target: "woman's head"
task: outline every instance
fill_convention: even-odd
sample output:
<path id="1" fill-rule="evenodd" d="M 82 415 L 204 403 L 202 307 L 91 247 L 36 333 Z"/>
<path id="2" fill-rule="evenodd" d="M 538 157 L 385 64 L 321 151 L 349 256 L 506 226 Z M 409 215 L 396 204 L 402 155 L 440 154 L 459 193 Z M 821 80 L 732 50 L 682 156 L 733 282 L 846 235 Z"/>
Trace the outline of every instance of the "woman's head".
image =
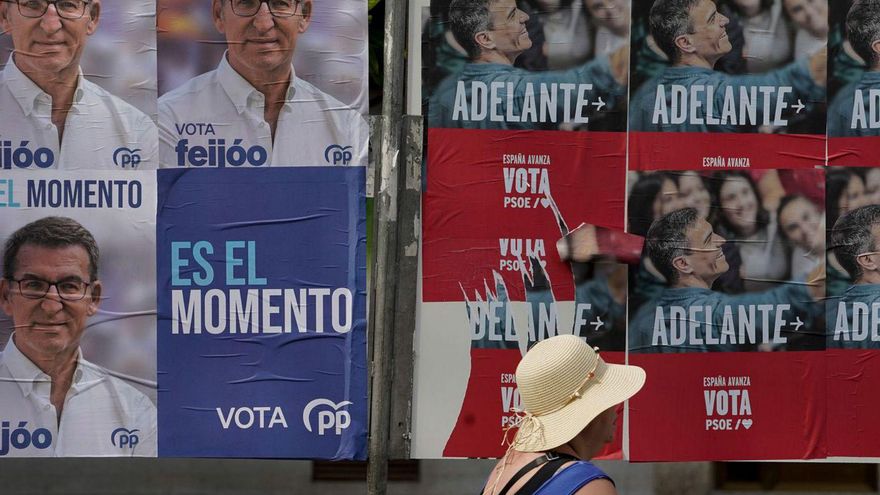
<path id="1" fill-rule="evenodd" d="M 839 217 L 851 210 L 867 204 L 867 200 L 864 181 L 860 175 L 847 168 L 830 168 L 826 173 L 826 208 L 827 224 L 829 228 L 834 225 Z"/>
<path id="2" fill-rule="evenodd" d="M 583 0 L 587 12 L 594 24 L 599 27 L 603 27 L 620 36 L 627 35 L 629 26 L 630 12 L 629 0 Z"/>
<path id="3" fill-rule="evenodd" d="M 770 10 L 775 0 L 729 0 L 730 6 L 740 15 L 744 17 L 754 17 L 762 12 Z"/>
<path id="4" fill-rule="evenodd" d="M 865 200 L 865 204 L 875 204 L 880 205 L 880 168 L 869 168 L 864 170 Z"/>
<path id="5" fill-rule="evenodd" d="M 527 452 L 548 451 L 577 439 L 594 438 L 599 446 L 612 436 L 616 406 L 635 394 L 644 385 L 645 377 L 644 369 L 633 366 L 606 364 L 593 349 L 580 338 L 572 335 L 560 335 L 539 342 L 524 356 L 516 371 L 517 384 L 525 411 L 525 415 L 512 445 L 517 450 Z M 588 449 L 574 449 L 582 456 Z"/>
<path id="6" fill-rule="evenodd" d="M 822 215 L 820 209 L 811 201 L 802 195 L 791 195 L 783 197 L 777 211 L 779 229 L 785 239 L 791 244 L 812 253 L 817 247 L 822 245 Z"/>
<path id="7" fill-rule="evenodd" d="M 675 181 L 668 175 L 664 173 L 654 173 L 641 176 L 631 188 L 628 203 L 628 231 L 633 234 L 644 236 L 653 221 L 664 215 L 680 208 L 679 191 Z"/>
<path id="8" fill-rule="evenodd" d="M 716 221 L 729 232 L 741 237 L 749 236 L 766 226 L 769 222 L 769 216 L 762 206 L 759 192 L 755 183 L 749 174 L 742 172 L 726 172 L 715 174 L 710 182 L 713 204 L 717 213 Z"/>
<path id="9" fill-rule="evenodd" d="M 682 207 L 690 207 L 696 209 L 700 218 L 707 219 L 709 215 L 711 206 L 710 195 L 704 181 L 703 177 L 696 172 L 690 171 L 677 175 L 677 181 L 680 199 Z"/>

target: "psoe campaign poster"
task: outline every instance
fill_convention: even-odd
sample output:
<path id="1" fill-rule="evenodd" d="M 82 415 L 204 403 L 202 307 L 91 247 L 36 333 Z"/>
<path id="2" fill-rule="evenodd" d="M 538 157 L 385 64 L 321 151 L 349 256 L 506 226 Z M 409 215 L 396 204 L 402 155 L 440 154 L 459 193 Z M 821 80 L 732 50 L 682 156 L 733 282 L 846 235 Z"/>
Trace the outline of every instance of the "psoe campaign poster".
<path id="1" fill-rule="evenodd" d="M 844 166 L 880 166 L 880 47 L 880 0 L 839 0 L 831 3 L 831 40 L 829 44 L 829 81 L 828 146 L 829 164 Z"/>
<path id="2" fill-rule="evenodd" d="M 640 173 L 631 189 L 629 219 L 631 232 L 640 229 L 645 239 L 642 257 L 632 274 L 629 298 L 628 345 L 629 363 L 643 367 L 650 378 L 642 391 L 629 402 L 630 459 L 640 461 L 749 460 L 822 458 L 826 456 L 825 316 L 824 311 L 825 231 L 824 170 L 729 171 L 704 174 L 688 171 Z"/>
<path id="3" fill-rule="evenodd" d="M 633 0 L 632 51 L 629 110 L 630 148 L 629 164 L 631 170 L 715 170 L 753 168 L 758 169 L 811 167 L 825 164 L 826 77 L 828 28 L 828 0 L 770 0 L 755 2 L 701 0 Z"/>
<path id="4" fill-rule="evenodd" d="M 828 456 L 865 457 L 880 457 L 880 450 L 875 440 L 880 434 L 873 412 L 880 406 L 873 386 L 880 375 L 880 368 L 876 363 L 880 353 L 880 280 L 877 266 L 880 228 L 880 169 L 860 167 L 829 167 L 826 177 L 828 233 L 826 308 L 828 415 Z"/>
<path id="5" fill-rule="evenodd" d="M 10 0 L 0 2 L 0 169 L 117 170 L 154 169 L 158 167 L 158 138 L 156 122 L 156 48 L 155 2 L 151 0 L 72 0 L 59 3 L 47 0 Z"/>
<path id="6" fill-rule="evenodd" d="M 435 0 L 423 19 L 423 90 L 428 128 L 424 202 L 421 304 L 416 346 L 413 457 L 499 457 L 505 450 L 504 437 L 513 438 L 522 406 L 516 386 L 515 367 L 530 344 L 559 333 L 574 333 L 603 349 L 604 360 L 623 361 L 626 269 L 622 265 L 589 259 L 576 265 L 560 257 L 555 243 L 582 223 L 620 229 L 623 225 L 626 148 L 626 86 L 628 67 L 629 0 L 577 0 L 565 3 L 473 0 Z M 606 454 L 619 456 L 619 443 L 611 446 Z"/>
<path id="7" fill-rule="evenodd" d="M 4 252 L 0 293 L 0 457 L 155 457 L 157 452 L 156 372 L 155 221 L 156 187 L 155 171 L 7 171 L 0 181 L 0 243 Z"/>
<path id="8" fill-rule="evenodd" d="M 165 457 L 365 459 L 366 451 L 367 412 L 365 211 L 364 167 L 312 167 L 263 170 L 160 170 L 157 227 L 158 295 L 159 455 Z"/>
<path id="9" fill-rule="evenodd" d="M 368 149 L 367 2 L 356 0 L 200 0 L 158 0 L 159 151 L 161 168 L 225 168 L 283 166 L 366 166 Z"/>

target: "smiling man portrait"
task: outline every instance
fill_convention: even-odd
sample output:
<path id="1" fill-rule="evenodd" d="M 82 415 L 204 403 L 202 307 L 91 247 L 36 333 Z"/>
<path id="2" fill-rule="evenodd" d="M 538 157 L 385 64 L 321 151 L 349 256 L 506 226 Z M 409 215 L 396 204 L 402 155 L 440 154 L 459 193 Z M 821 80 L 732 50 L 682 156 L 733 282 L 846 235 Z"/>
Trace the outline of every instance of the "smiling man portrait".
<path id="1" fill-rule="evenodd" d="M 665 281 L 665 288 L 636 310 L 629 324 L 630 348 L 633 352 L 650 353 L 666 353 L 755 350 L 757 344 L 785 346 L 787 328 L 780 328 L 782 320 L 800 321 L 807 325 L 820 316 L 822 305 L 814 302 L 824 297 L 824 264 L 817 267 L 803 280 L 782 284 L 777 288 L 759 292 L 728 294 L 712 290 L 712 283 L 731 268 L 721 247 L 727 240 L 715 232 L 711 224 L 700 216 L 695 208 L 684 208 L 666 214 L 652 223 L 645 240 L 645 253 Z M 776 317 L 754 317 L 759 307 L 777 312 Z M 751 326 L 751 333 L 739 331 Z M 680 330 L 687 327 L 683 335 Z"/>
<path id="2" fill-rule="evenodd" d="M 360 113 L 297 76 L 293 63 L 298 38 L 306 33 L 312 21 L 313 0 L 212 0 L 211 11 L 214 27 L 225 36 L 227 49 L 217 69 L 196 77 L 161 97 L 159 101 L 160 159 L 161 167 L 296 166 L 343 165 L 366 165 L 367 143 L 367 125 Z M 204 124 L 203 132 L 194 134 L 181 131 L 185 124 L 194 122 Z"/>
<path id="3" fill-rule="evenodd" d="M 0 4 L 0 29 L 11 37 L 14 51 L 0 76 L 0 134 L 6 147 L 29 150 L 0 156 L 0 168 L 19 168 L 26 169 L 49 168 L 76 169 L 157 168 L 157 128 L 148 116 L 90 81 L 83 74 L 80 63 L 88 38 L 98 30 L 101 13 L 101 0 L 3 0 Z"/>
<path id="4" fill-rule="evenodd" d="M 713 0 L 654 0 L 648 18 L 649 29 L 654 42 L 671 64 L 658 75 L 634 89 L 630 107 L 630 129 L 636 131 L 667 132 L 768 132 L 769 128 L 786 127 L 788 115 L 825 100 L 826 53 L 824 49 L 808 57 L 803 57 L 775 70 L 753 74 L 728 74 L 715 70 L 716 63 L 733 49 L 727 30 L 730 19 L 721 12 Z"/>
<path id="5" fill-rule="evenodd" d="M 103 286 L 98 276 L 99 249 L 91 233 L 74 220 L 61 217 L 47 217 L 25 225 L 7 239 L 3 254 L 3 277 L 0 281 L 0 309 L 12 318 L 14 333 L 0 356 L 0 419 L 14 431 L 25 430 L 28 434 L 11 432 L 9 443 L 0 443 L 0 456 L 56 457 L 61 456 L 155 456 L 157 452 L 157 436 L 156 409 L 150 399 L 123 380 L 84 358 L 79 345 L 90 318 L 97 313 L 103 293 Z"/>

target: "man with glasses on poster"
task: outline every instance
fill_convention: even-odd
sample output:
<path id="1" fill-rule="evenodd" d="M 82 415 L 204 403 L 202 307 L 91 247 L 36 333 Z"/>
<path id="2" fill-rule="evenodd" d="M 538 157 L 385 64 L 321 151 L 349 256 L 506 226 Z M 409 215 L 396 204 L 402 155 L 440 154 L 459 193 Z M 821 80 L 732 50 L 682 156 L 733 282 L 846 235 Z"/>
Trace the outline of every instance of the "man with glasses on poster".
<path id="1" fill-rule="evenodd" d="M 367 165 L 367 125 L 360 113 L 298 77 L 292 63 L 298 38 L 307 30 L 312 19 L 312 0 L 212 0 L 212 15 L 215 28 L 226 37 L 227 49 L 217 69 L 194 78 L 178 88 L 162 96 L 159 101 L 160 161 L 162 167 L 318 166 L 323 165 Z"/>
<path id="2" fill-rule="evenodd" d="M 156 167 L 158 147 L 156 126 L 148 116 L 85 78 L 79 64 L 87 40 L 98 28 L 101 11 L 101 0 L 1 0 L 0 5 L 0 29 L 11 37 L 14 50 L 0 76 L 0 169 L 143 169 Z"/>
<path id="3" fill-rule="evenodd" d="M 6 241 L 3 254 L 3 277 L 0 281 L 0 309 L 12 318 L 14 332 L 0 355 L 0 456 L 56 457 L 61 456 L 155 456 L 157 452 L 157 432 L 156 409 L 150 399 L 118 377 L 84 359 L 80 344 L 89 318 L 97 313 L 102 296 L 102 285 L 98 277 L 99 249 L 91 233 L 74 220 L 61 217 L 46 217 L 28 224 L 15 232 Z"/>

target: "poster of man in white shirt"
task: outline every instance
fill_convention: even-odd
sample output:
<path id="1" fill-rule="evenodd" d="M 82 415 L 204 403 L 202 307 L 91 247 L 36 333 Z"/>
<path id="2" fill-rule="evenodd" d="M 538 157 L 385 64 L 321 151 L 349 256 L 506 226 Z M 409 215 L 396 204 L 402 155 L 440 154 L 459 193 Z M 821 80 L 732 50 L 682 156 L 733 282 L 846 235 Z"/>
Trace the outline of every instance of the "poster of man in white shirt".
<path id="1" fill-rule="evenodd" d="M 122 0 L 105 7 L 101 0 L 4 0 L 0 5 L 0 118 L 0 170 L 37 169 L 87 170 L 154 169 L 158 166 L 158 138 L 156 125 L 148 114 L 155 115 L 155 52 L 149 49 L 155 45 L 154 6 L 142 0 Z"/>
<path id="2" fill-rule="evenodd" d="M 157 455 L 156 354 L 155 171 L 12 171 L 2 173 L 5 182 L 15 184 L 4 192 L 6 220 L 0 226 L 0 457 L 137 456 L 153 457 Z"/>
<path id="3" fill-rule="evenodd" d="M 159 80 L 160 167 L 325 166 L 367 165 L 368 129 L 364 116 L 366 108 L 366 3 L 352 0 L 217 0 L 201 2 L 210 12 L 201 12 L 184 0 L 160 1 Z"/>

